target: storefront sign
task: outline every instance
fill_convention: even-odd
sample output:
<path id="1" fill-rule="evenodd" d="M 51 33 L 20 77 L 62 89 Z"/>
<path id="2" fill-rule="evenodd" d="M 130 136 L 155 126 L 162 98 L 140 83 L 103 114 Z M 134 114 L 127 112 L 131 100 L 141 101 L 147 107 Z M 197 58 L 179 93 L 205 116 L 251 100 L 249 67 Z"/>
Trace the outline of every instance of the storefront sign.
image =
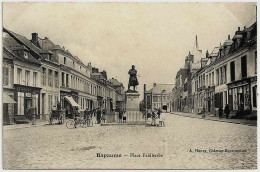
<path id="1" fill-rule="evenodd" d="M 30 93 L 26 93 L 26 97 L 32 97 L 32 94 Z"/>
<path id="2" fill-rule="evenodd" d="M 43 88 L 33 87 L 28 86 L 18 85 L 14 84 L 15 90 L 15 91 L 20 92 L 30 93 L 34 93 L 37 94 L 41 92 L 39 91 Z"/>

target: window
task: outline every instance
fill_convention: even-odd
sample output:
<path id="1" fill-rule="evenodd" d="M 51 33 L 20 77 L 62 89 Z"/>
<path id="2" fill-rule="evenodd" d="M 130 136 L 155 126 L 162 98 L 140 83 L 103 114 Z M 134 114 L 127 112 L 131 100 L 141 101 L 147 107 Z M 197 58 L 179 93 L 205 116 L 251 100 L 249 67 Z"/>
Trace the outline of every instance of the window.
<path id="1" fill-rule="evenodd" d="M 53 74 L 52 70 L 49 69 L 48 80 L 48 84 L 49 86 L 53 86 Z"/>
<path id="2" fill-rule="evenodd" d="M 64 57 L 64 63 L 66 66 L 66 57 Z"/>
<path id="3" fill-rule="evenodd" d="M 233 61 L 231 62 L 230 63 L 230 75 L 231 81 L 234 81 L 235 79 L 235 62 Z"/>
<path id="4" fill-rule="evenodd" d="M 216 80 L 217 78 L 216 84 L 219 85 L 219 69 L 217 69 L 216 72 Z"/>
<path id="5" fill-rule="evenodd" d="M 58 88 L 59 86 L 59 79 L 58 76 L 59 74 L 56 70 L 55 72 L 55 87 Z"/>
<path id="6" fill-rule="evenodd" d="M 69 74 L 66 74 L 66 87 L 69 87 Z"/>
<path id="7" fill-rule="evenodd" d="M 242 78 L 246 78 L 247 76 L 247 61 L 246 56 L 243 56 L 241 59 L 241 70 Z"/>
<path id="8" fill-rule="evenodd" d="M 214 86 L 214 72 L 212 72 L 212 83 Z"/>
<path id="9" fill-rule="evenodd" d="M 52 105 L 52 95 L 48 95 L 48 99 L 49 111 L 51 111 L 52 107 L 53 103 Z"/>
<path id="10" fill-rule="evenodd" d="M 45 85 L 46 85 L 46 68 L 43 67 L 42 70 L 42 84 Z"/>
<path id="11" fill-rule="evenodd" d="M 253 89 L 253 107 L 257 107 L 257 86 L 254 86 Z"/>
<path id="12" fill-rule="evenodd" d="M 64 76 L 65 78 L 63 71 L 62 73 L 62 85 L 63 87 L 65 85 L 64 80 Z"/>
<path id="13" fill-rule="evenodd" d="M 53 105 L 57 106 L 58 99 L 58 95 L 55 95 L 55 104 Z"/>
<path id="14" fill-rule="evenodd" d="M 257 50 L 255 53 L 255 74 L 257 74 Z"/>
<path id="15" fill-rule="evenodd" d="M 223 84 L 223 70 L 221 66 L 220 71 L 220 85 Z"/>
<path id="16" fill-rule="evenodd" d="M 224 77 L 223 75 L 224 79 L 223 83 L 226 83 L 227 82 L 227 78 L 226 67 L 227 69 L 226 64 L 223 68 L 223 71 L 224 75 L 223 73 Z"/>
<path id="17" fill-rule="evenodd" d="M 26 70 L 25 73 L 25 85 L 27 85 L 27 87 L 30 83 L 30 71 Z"/>
<path id="18" fill-rule="evenodd" d="M 37 83 L 37 72 L 33 72 L 33 86 L 36 87 Z"/>
<path id="19" fill-rule="evenodd" d="M 8 65 L 3 65 L 3 85 L 8 85 L 9 83 L 9 69 Z"/>
<path id="20" fill-rule="evenodd" d="M 28 59 L 28 52 L 24 51 L 24 58 Z"/>
<path id="21" fill-rule="evenodd" d="M 22 69 L 17 68 L 17 83 L 20 84 L 21 84 L 22 73 Z"/>

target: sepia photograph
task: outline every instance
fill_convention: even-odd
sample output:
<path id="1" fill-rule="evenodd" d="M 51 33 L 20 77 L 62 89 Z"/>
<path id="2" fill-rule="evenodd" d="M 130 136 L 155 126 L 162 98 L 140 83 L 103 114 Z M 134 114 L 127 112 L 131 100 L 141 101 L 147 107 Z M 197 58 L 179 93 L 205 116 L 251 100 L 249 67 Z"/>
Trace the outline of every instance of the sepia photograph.
<path id="1" fill-rule="evenodd" d="M 257 169 L 257 2 L 2 2 L 2 118 L 2 169 L 7 170 L 96 170 L 138 170 L 161 169 L 212 170 Z"/>

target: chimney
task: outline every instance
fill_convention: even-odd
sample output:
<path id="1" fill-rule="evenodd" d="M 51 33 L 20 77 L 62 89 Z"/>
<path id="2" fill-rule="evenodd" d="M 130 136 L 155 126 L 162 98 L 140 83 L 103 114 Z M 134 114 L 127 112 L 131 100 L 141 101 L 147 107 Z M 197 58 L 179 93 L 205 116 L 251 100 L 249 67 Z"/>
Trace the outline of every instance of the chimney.
<path id="1" fill-rule="evenodd" d="M 228 40 L 230 40 L 230 35 L 228 35 Z"/>
<path id="2" fill-rule="evenodd" d="M 105 70 L 101 71 L 103 72 L 100 72 L 102 76 L 106 79 L 107 79 L 107 74 Z"/>
<path id="3" fill-rule="evenodd" d="M 156 83 L 155 84 L 154 82 L 153 87 L 156 87 Z"/>
<path id="4" fill-rule="evenodd" d="M 32 33 L 32 43 L 37 46 L 38 44 L 37 45 L 38 41 L 38 33 Z"/>
<path id="5" fill-rule="evenodd" d="M 240 31 L 240 27 L 238 27 L 238 31 Z"/>
<path id="6" fill-rule="evenodd" d="M 208 49 L 206 53 L 206 58 L 210 58 L 209 57 Z"/>

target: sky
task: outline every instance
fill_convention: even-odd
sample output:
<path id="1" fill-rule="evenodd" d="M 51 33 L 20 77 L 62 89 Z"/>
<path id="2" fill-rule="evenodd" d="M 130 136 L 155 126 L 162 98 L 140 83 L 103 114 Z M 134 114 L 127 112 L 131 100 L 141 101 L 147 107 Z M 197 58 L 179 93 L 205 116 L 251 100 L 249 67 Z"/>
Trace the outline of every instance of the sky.
<path id="1" fill-rule="evenodd" d="M 12 31 L 31 39 L 31 33 L 37 32 L 41 38 L 47 37 L 56 44 L 63 46 L 71 52 L 74 56 L 78 56 L 86 65 L 90 61 L 93 66 L 97 67 L 101 70 L 106 70 L 109 78 L 116 78 L 127 87 L 129 77 L 128 72 L 132 65 L 135 65 L 139 76 L 138 78 L 139 82 L 138 91 L 143 93 L 143 84 L 147 84 L 148 90 L 154 82 L 158 84 L 169 83 L 175 83 L 175 76 L 178 71 L 184 64 L 184 60 L 188 53 L 193 50 L 196 35 L 198 35 L 198 40 L 199 48 L 204 54 L 207 50 L 210 52 L 217 46 L 225 41 L 229 35 L 233 36 L 238 27 L 242 29 L 246 26 L 248 27 L 256 21 L 256 3 L 243 2 L 230 3 L 153 3 L 65 3 L 18 3 L 3 3 L 3 26 Z"/>

